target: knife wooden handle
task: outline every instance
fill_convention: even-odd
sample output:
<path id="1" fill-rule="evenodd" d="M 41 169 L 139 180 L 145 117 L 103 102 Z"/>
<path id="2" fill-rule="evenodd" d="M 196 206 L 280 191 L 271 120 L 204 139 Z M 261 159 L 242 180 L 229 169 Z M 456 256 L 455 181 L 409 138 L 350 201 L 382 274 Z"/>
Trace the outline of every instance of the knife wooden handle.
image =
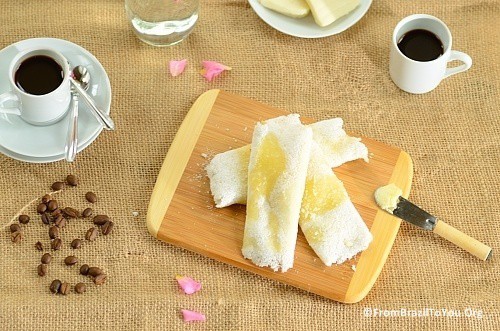
<path id="1" fill-rule="evenodd" d="M 437 234 L 451 242 L 475 256 L 484 261 L 490 257 L 492 252 L 492 248 L 486 245 L 462 232 L 453 227 L 439 219 L 433 231 L 433 232 Z"/>

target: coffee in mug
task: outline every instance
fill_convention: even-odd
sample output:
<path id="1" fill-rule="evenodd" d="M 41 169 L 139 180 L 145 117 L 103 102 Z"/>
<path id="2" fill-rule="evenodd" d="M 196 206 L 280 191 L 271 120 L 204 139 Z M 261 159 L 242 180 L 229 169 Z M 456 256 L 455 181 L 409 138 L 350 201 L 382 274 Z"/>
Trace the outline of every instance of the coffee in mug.
<path id="1" fill-rule="evenodd" d="M 434 16 L 422 14 L 415 14 L 405 18 L 397 24 L 392 36 L 389 66 L 390 77 L 397 86 L 407 92 L 417 94 L 429 92 L 438 86 L 443 79 L 460 72 L 468 70 L 472 64 L 472 59 L 466 54 L 452 49 L 452 36 L 447 26 L 440 20 Z M 447 63 L 456 60 L 463 62 L 459 66 L 448 68 Z"/>
<path id="2" fill-rule="evenodd" d="M 63 81 L 64 76 L 64 72 L 61 66 L 51 57 L 44 55 L 35 55 L 28 58 L 21 62 L 14 75 L 14 80 L 17 87 L 22 91 L 29 94 L 38 95 L 42 95 L 47 94 L 57 89 Z"/>

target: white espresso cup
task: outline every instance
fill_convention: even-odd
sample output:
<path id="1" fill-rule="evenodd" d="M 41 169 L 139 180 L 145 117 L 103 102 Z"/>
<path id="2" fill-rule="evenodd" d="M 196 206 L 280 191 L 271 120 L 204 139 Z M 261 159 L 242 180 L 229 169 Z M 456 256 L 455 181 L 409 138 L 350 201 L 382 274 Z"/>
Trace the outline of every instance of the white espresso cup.
<path id="1" fill-rule="evenodd" d="M 440 20 L 434 16 L 423 14 L 415 14 L 402 19 L 396 26 L 392 36 L 389 68 L 390 76 L 394 83 L 401 89 L 409 93 L 420 94 L 428 92 L 436 88 L 443 79 L 455 74 L 468 70 L 472 64 L 472 60 L 470 56 L 459 51 L 451 50 L 452 44 L 452 36 L 447 26 Z M 398 48 L 398 44 L 406 33 L 414 30 L 426 30 L 434 34 L 441 42 L 443 46 L 443 51 L 442 55 L 431 61 L 417 61 L 408 57 Z M 462 64 L 451 68 L 446 68 L 449 61 L 461 60 Z"/>
<path id="2" fill-rule="evenodd" d="M 32 48 L 20 52 L 11 61 L 8 72 L 8 79 L 11 90 L 0 95 L 0 113 L 18 115 L 25 121 L 34 125 L 48 125 L 58 121 L 64 116 L 69 107 L 71 98 L 69 77 L 70 71 L 68 62 L 64 56 L 59 52 L 55 50 L 46 48 Z M 30 91 L 30 88 L 23 88 L 18 76 L 22 76 L 19 70 L 22 70 L 23 81 L 28 86 L 32 86 L 34 82 L 38 82 L 43 85 L 45 81 L 50 81 L 47 76 L 57 77 L 53 74 L 60 67 L 59 73 L 61 77 L 59 85 L 57 85 L 60 80 L 53 80 L 53 85 L 43 86 L 41 90 L 45 89 L 48 91 L 40 92 Z M 29 69 L 19 68 L 22 66 L 33 68 L 34 59 L 42 59 L 48 64 L 48 68 L 53 70 L 44 71 L 35 66 L 35 69 Z M 53 68 L 49 67 L 53 64 Z M 46 76 L 43 72 L 47 72 Z"/>

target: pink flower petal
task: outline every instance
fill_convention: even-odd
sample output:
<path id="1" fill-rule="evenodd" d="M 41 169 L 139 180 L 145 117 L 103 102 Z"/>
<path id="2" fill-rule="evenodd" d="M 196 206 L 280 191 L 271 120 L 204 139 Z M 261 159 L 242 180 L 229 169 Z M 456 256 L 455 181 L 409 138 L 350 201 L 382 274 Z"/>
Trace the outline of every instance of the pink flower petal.
<path id="1" fill-rule="evenodd" d="M 209 81 L 211 81 L 216 77 L 226 70 L 230 70 L 233 68 L 224 65 L 220 63 L 213 61 L 203 61 L 202 64 L 204 68 L 202 69 L 201 74 Z"/>
<path id="2" fill-rule="evenodd" d="M 169 63 L 169 69 L 172 76 L 175 77 L 181 74 L 184 70 L 187 64 L 187 59 L 182 59 L 184 60 L 175 61 L 177 60 L 171 60 Z"/>
<path id="3" fill-rule="evenodd" d="M 201 290 L 201 283 L 200 283 L 189 277 L 185 276 L 181 276 L 177 275 L 176 279 L 180 287 L 181 287 L 185 294 L 192 294 L 200 290 Z"/>
<path id="4" fill-rule="evenodd" d="M 206 316 L 204 314 L 190 310 L 182 309 L 181 310 L 183 317 L 184 322 L 197 321 L 204 321 L 206 320 Z"/>

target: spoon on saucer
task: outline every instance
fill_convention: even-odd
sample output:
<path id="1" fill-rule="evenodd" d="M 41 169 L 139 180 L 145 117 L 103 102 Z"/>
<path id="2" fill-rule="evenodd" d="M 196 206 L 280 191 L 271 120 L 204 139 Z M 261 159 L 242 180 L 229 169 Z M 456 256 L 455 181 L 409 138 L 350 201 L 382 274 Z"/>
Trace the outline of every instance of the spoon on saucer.
<path id="1" fill-rule="evenodd" d="M 72 111 L 71 115 L 72 117 L 69 124 L 68 131 L 67 141 L 65 147 L 65 159 L 69 162 L 74 162 L 77 152 L 78 139 L 77 135 L 78 127 L 78 93 L 72 85 L 71 90 L 71 95 L 72 99 L 71 104 Z"/>
<path id="2" fill-rule="evenodd" d="M 72 75 L 70 76 L 70 80 L 73 86 L 83 98 L 85 102 L 89 105 L 91 110 L 93 114 L 99 122 L 103 125 L 104 129 L 109 130 L 115 130 L 115 125 L 112 119 L 102 111 L 101 111 L 92 98 L 86 91 L 87 87 L 88 88 L 91 76 L 87 68 L 81 65 L 79 65 L 72 69 Z"/>

